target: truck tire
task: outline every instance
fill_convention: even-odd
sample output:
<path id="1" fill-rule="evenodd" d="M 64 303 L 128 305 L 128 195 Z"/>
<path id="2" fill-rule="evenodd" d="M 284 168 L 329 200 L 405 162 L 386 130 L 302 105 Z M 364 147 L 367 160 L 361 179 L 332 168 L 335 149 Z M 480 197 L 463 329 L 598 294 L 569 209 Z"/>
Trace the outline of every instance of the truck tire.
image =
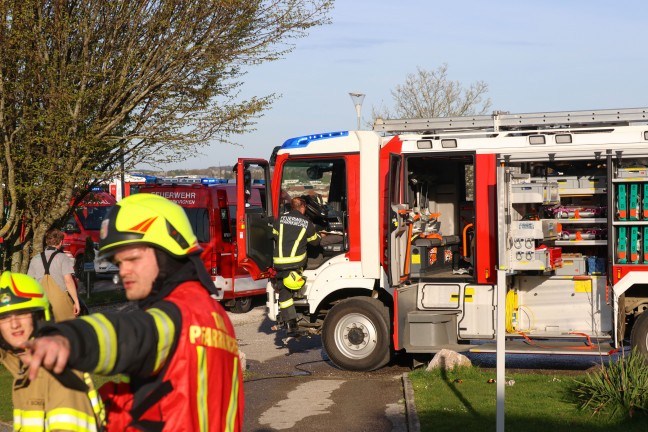
<path id="1" fill-rule="evenodd" d="M 239 314 L 246 313 L 251 310 L 253 301 L 253 299 L 250 295 L 245 297 L 240 297 L 235 299 L 234 304 L 231 308 L 231 312 Z"/>
<path id="2" fill-rule="evenodd" d="M 84 265 L 83 254 L 80 254 L 75 258 L 74 263 L 74 273 L 78 280 L 84 280 Z"/>
<path id="3" fill-rule="evenodd" d="M 339 367 L 346 370 L 361 371 L 370 371 L 380 368 L 388 363 L 391 357 L 391 350 L 389 324 L 389 310 L 379 301 L 369 297 L 354 297 L 342 301 L 334 306 L 326 316 L 323 325 L 322 339 L 324 348 L 331 361 Z"/>
<path id="4" fill-rule="evenodd" d="M 644 311 L 635 321 L 631 331 L 631 338 L 630 336 L 631 347 L 633 350 L 635 349 L 642 354 L 648 361 L 648 311 Z"/>

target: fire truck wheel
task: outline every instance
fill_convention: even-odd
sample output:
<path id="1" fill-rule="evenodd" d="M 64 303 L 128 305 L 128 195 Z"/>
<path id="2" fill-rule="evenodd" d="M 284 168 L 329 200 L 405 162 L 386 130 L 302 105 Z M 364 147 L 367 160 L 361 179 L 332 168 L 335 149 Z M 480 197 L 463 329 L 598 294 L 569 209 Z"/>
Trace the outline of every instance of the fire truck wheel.
<path id="1" fill-rule="evenodd" d="M 324 349 L 333 363 L 343 369 L 361 371 L 369 371 L 377 369 L 389 363 L 391 352 L 390 348 L 389 317 L 388 309 L 378 300 L 368 297 L 354 297 L 340 302 L 333 307 L 324 320 L 322 337 Z"/>
<path id="2" fill-rule="evenodd" d="M 246 297 L 240 297 L 235 300 L 234 305 L 230 308 L 231 312 L 236 313 L 246 313 L 251 310 L 252 306 L 252 297 L 248 296 Z"/>
<path id="3" fill-rule="evenodd" d="M 648 311 L 644 311 L 636 320 L 632 328 L 631 333 L 631 346 L 634 350 L 635 348 L 641 353 L 648 359 Z"/>
<path id="4" fill-rule="evenodd" d="M 84 280 L 84 268 L 83 255 L 80 255 L 75 258 L 74 265 L 74 272 L 76 277 L 80 280 Z"/>

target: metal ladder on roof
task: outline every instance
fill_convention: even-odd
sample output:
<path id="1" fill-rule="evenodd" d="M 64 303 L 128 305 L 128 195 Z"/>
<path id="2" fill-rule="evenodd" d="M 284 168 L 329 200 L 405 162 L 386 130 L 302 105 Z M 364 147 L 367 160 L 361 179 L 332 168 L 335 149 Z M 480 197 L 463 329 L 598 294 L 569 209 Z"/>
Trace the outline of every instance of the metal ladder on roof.
<path id="1" fill-rule="evenodd" d="M 473 130 L 486 131 L 533 130 L 537 129 L 566 128 L 609 127 L 648 123 L 648 108 L 634 108 L 630 109 L 619 109 L 548 112 L 512 114 L 505 112 L 497 111 L 490 115 L 445 117 L 414 119 L 376 119 L 373 128 L 374 132 L 395 133 L 436 133 L 448 131 L 469 131 Z"/>

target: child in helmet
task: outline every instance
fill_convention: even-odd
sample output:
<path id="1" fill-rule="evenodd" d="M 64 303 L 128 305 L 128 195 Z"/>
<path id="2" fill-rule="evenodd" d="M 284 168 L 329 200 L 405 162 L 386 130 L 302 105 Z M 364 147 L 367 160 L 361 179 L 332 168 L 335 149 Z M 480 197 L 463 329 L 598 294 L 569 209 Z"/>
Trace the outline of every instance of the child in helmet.
<path id="1" fill-rule="evenodd" d="M 89 375 L 76 372 L 68 373 L 62 378 L 42 369 L 34 380 L 30 381 L 27 376 L 27 365 L 30 360 L 30 354 L 19 347 L 32 337 L 40 324 L 51 319 L 50 306 L 43 289 L 36 280 L 27 275 L 5 271 L 0 277 L 0 360 L 14 377 L 12 396 L 14 408 L 13 414 L 15 431 L 25 430 L 36 431 L 55 430 L 98 431 L 103 420 L 103 407 L 93 387 Z M 84 390 L 77 390 L 67 386 L 71 385 Z"/>

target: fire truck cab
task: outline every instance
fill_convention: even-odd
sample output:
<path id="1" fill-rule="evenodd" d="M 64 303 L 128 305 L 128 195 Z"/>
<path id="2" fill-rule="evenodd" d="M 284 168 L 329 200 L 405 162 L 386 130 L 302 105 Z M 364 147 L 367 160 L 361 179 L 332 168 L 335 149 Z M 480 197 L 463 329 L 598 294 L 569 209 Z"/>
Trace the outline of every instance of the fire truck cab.
<path id="1" fill-rule="evenodd" d="M 151 193 L 160 195 L 180 205 L 185 211 L 203 249 L 201 257 L 219 292 L 219 300 L 232 311 L 236 313 L 246 313 L 252 308 L 254 296 L 266 294 L 266 280 L 253 280 L 247 272 L 237 264 L 237 239 L 233 235 L 234 216 L 237 208 L 236 193 L 236 184 L 219 179 L 209 178 L 196 179 L 192 178 L 158 178 L 155 184 L 140 185 L 139 193 Z M 252 185 L 246 204 L 249 211 L 262 211 L 263 197 L 265 190 L 264 185 Z"/>
<path id="2" fill-rule="evenodd" d="M 313 207 L 322 231 L 336 234 L 340 242 L 314 253 L 304 273 L 307 282 L 295 299 L 301 327 L 322 335 L 323 345 L 331 360 L 344 370 L 372 370 L 385 365 L 396 351 L 428 356 L 444 348 L 464 351 L 495 352 L 496 329 L 498 308 L 504 308 L 506 353 L 528 353 L 606 355 L 617 349 L 628 335 L 630 344 L 648 356 L 648 224 L 648 109 L 613 110 L 490 115 L 484 116 L 376 121 L 373 131 L 343 131 L 288 139 L 276 153 L 276 163 L 264 213 L 237 207 L 238 260 L 255 277 L 267 277 L 273 254 L 270 243 L 271 221 L 281 212 L 286 196 L 315 196 Z M 269 182 L 269 165 L 265 161 L 241 159 L 239 163 L 239 199 L 243 199 L 243 171 L 258 167 L 265 170 Z M 270 320 L 278 315 L 277 295 L 268 284 L 268 307 Z"/>
<path id="3" fill-rule="evenodd" d="M 106 217 L 111 208 L 116 204 L 116 200 L 111 194 L 100 191 L 92 191 L 82 199 L 82 200 L 64 225 L 62 230 L 64 233 L 63 246 L 64 252 L 74 260 L 75 275 L 80 279 L 83 275 L 83 257 L 86 245 L 86 240 L 89 236 L 95 245 L 99 242 L 99 232 L 102 220 Z"/>

